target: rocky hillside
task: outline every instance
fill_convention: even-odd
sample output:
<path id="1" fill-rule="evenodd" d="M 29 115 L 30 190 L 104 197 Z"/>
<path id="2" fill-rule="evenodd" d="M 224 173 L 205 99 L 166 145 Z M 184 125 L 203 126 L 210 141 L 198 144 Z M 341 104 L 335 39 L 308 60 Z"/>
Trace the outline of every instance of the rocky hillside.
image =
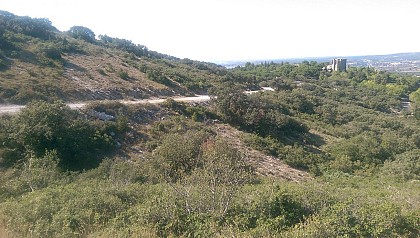
<path id="1" fill-rule="evenodd" d="M 78 26 L 72 27 L 68 32 L 59 32 L 48 19 L 35 19 L 28 17 L 21 17 L 0 10 L 0 102 L 7 103 L 26 103 L 32 100 L 45 100 L 49 101 L 59 99 L 66 101 L 80 101 L 104 99 L 135 99 L 153 97 L 161 97 L 179 95 L 189 95 L 207 90 L 212 82 L 226 74 L 226 70 L 222 67 L 213 64 L 178 58 L 151 51 L 147 47 L 135 44 L 130 41 L 101 35 L 97 36 L 89 28 Z"/>

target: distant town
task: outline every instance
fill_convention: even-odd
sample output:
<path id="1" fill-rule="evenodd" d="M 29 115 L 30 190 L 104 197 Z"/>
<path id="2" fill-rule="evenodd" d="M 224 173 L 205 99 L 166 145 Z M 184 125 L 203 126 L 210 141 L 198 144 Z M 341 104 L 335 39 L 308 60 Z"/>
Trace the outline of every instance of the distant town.
<path id="1" fill-rule="evenodd" d="M 374 67 L 375 69 L 393 72 L 398 72 L 417 75 L 420 76 L 420 53 L 403 53 L 401 54 L 384 55 L 372 56 L 348 57 L 348 67 L 359 67 L 363 66 L 368 67 Z"/>
<path id="2" fill-rule="evenodd" d="M 393 72 L 397 72 L 417 75 L 420 76 L 420 52 L 416 52 L 414 53 L 402 53 L 386 55 L 357 56 L 335 57 L 322 57 L 300 58 L 286 59 L 264 60 L 258 60 L 250 62 L 256 64 L 266 62 L 273 62 L 277 63 L 282 62 L 299 63 L 305 60 L 310 61 L 324 62 L 333 65 L 331 59 L 341 58 L 346 59 L 347 67 L 372 67 L 378 70 Z M 233 68 L 237 66 L 245 65 L 246 61 L 232 61 L 228 62 L 220 62 L 220 64 L 228 68 Z"/>

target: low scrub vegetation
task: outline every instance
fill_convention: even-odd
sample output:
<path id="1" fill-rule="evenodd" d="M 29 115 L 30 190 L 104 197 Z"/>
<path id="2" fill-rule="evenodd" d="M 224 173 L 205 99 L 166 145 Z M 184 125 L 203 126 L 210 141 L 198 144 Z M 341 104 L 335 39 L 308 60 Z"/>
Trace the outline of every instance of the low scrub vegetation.
<path id="1" fill-rule="evenodd" d="M 32 19 L 0 11 L 0 102 L 31 102 L 17 114 L 0 115 L 0 237 L 414 237 L 419 235 L 420 200 L 419 177 L 420 172 L 419 79 L 413 76 L 376 71 L 370 68 L 352 68 L 345 72 L 326 72 L 321 70 L 326 64 L 306 61 L 298 65 L 286 63 L 247 64 L 230 70 L 212 64 L 177 58 L 151 51 L 130 41 L 106 36 L 97 37 L 90 29 L 80 26 L 72 27 L 69 32 L 58 32 L 47 19 Z M 58 99 L 86 97 L 61 83 L 64 75 L 88 91 L 92 85 L 102 90 L 95 92 L 101 98 L 123 98 L 125 94 L 139 97 L 210 92 L 211 102 L 188 104 L 169 99 L 160 105 L 142 104 L 130 105 L 115 101 L 90 103 L 84 109 L 74 110 Z M 276 91 L 245 92 L 269 85 Z M 291 172 L 305 174 L 307 179 L 291 179 Z M 90 61 L 98 57 L 106 60 L 89 68 Z M 15 63 L 26 69 L 17 75 L 13 69 Z M 402 96 L 412 101 L 409 108 L 402 106 Z M 86 65 L 74 64 L 76 58 L 83 58 Z"/>
<path id="2" fill-rule="evenodd" d="M 15 116 L 2 116 L 0 138 L 1 142 L 2 173 L 0 177 L 0 222 L 4 234 L 11 237 L 136 237 L 141 236 L 156 237 L 185 236 L 222 237 L 231 236 L 254 237 L 367 237 L 416 237 L 418 233 L 418 173 L 418 127 L 412 116 L 407 118 L 373 113 L 366 122 L 357 118 L 366 118 L 367 109 L 355 110 L 344 123 L 331 120 L 329 124 L 318 119 L 318 103 L 311 111 L 303 112 L 290 105 L 279 104 L 274 112 L 296 121 L 290 126 L 304 129 L 289 129 L 280 121 L 274 120 L 267 124 L 270 130 L 254 127 L 261 124 L 247 123 L 247 112 L 237 114 L 239 119 L 231 122 L 217 104 L 228 99 L 220 98 L 221 102 L 216 101 L 206 108 L 167 100 L 162 106 L 143 105 L 127 106 L 119 103 L 91 104 L 86 108 L 114 116 L 116 120 L 107 122 L 88 117 L 82 112 L 71 111 L 64 103 L 35 102 Z M 295 183 L 259 176 L 245 161 L 245 152 L 218 135 L 211 126 L 218 117 L 245 131 L 241 138 L 244 142 L 293 166 L 311 172 L 315 178 L 310 181 Z M 264 103 L 275 105 L 274 95 L 237 96 L 251 104 L 254 99 L 264 111 Z M 126 146 L 133 144 L 135 140 L 143 149 L 142 155 L 132 154 L 128 160 L 127 154 L 116 146 L 120 140 Z M 347 127 L 356 121 L 366 129 L 361 131 Z M 321 136 L 313 134 L 313 130 L 330 134 Z"/>

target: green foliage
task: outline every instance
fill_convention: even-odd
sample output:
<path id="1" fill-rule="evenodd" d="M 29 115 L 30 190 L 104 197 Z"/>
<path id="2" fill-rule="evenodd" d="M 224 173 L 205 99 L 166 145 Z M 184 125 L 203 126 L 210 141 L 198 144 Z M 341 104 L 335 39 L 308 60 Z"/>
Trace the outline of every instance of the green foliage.
<path id="1" fill-rule="evenodd" d="M 96 43 L 95 34 L 93 31 L 86 27 L 80 26 L 74 26 L 69 29 L 68 34 L 74 38 L 83 40 L 90 43 Z"/>
<path id="2" fill-rule="evenodd" d="M 393 204 L 387 203 L 367 201 L 357 205 L 350 202 L 345 202 L 336 204 L 325 212 L 318 216 L 310 217 L 305 223 L 301 224 L 295 229 L 288 233 L 285 237 L 399 237 L 402 235 L 405 237 L 415 237 L 418 230 L 414 227 L 410 217 L 404 217 L 401 213 L 400 209 Z"/>
<path id="3" fill-rule="evenodd" d="M 400 74 L 381 71 L 377 71 L 371 68 L 349 68 L 347 75 L 350 80 L 359 84 L 364 87 L 372 88 L 378 90 L 385 91 L 387 94 L 392 95 L 404 96 L 417 89 L 419 80 L 418 78 L 412 76 Z"/>
<path id="4" fill-rule="evenodd" d="M 268 81 L 275 79 L 275 83 L 279 80 L 283 81 L 288 79 L 297 80 L 308 79 L 306 78 L 315 79 L 319 79 L 321 75 L 322 68 L 326 65 L 322 63 L 304 61 L 300 64 L 291 64 L 287 62 L 278 64 L 271 62 L 272 63 L 264 62 L 259 65 L 255 65 L 251 63 L 245 64 L 245 67 L 237 67 L 233 69 L 233 72 L 238 75 L 251 77 L 254 76 L 257 82 L 261 82 Z"/>
<path id="5" fill-rule="evenodd" d="M 102 69 L 97 69 L 96 71 L 102 75 L 104 76 L 108 76 L 106 72 Z"/>
<path id="6" fill-rule="evenodd" d="M 173 82 L 164 75 L 163 76 L 162 72 L 155 70 L 148 70 L 146 74 L 149 79 L 158 83 L 168 86 L 173 86 Z"/>
<path id="7" fill-rule="evenodd" d="M 214 100 L 210 104 L 194 105 L 168 100 L 162 105 L 125 105 L 115 102 L 90 104 L 86 108 L 114 116 L 115 122 L 88 121 L 84 112 L 71 111 L 64 103 L 34 102 L 16 115 L 0 116 L 0 233 L 16 237 L 169 237 L 177 236 L 212 237 L 417 237 L 419 233 L 419 170 L 418 159 L 420 143 L 418 89 L 419 79 L 413 76 L 377 71 L 371 68 L 352 68 L 340 73 L 320 72 L 324 64 L 304 61 L 300 64 L 249 63 L 231 70 L 209 63 L 177 58 L 150 51 L 146 47 L 127 40 L 103 36 L 97 41 L 93 32 L 85 27 L 73 27 L 68 33 L 74 37 L 61 36 L 48 20 L 19 17 L 0 11 L 0 101 L 26 102 L 36 99 L 74 98 L 73 85 L 64 90 L 60 80 L 72 63 L 76 56 L 66 53 L 82 53 L 87 57 L 112 57 L 124 63 L 124 69 L 110 63 L 103 70 L 97 69 L 102 79 L 115 75 L 114 80 L 128 85 L 144 77 L 161 84 L 158 89 L 173 94 L 205 93 L 209 88 Z M 291 166 L 311 172 L 313 179 L 297 183 L 283 182 L 276 178 L 255 177 L 241 150 L 248 151 L 242 143 L 276 157 Z M 215 137 L 219 123 L 227 122 L 244 131 L 241 141 L 228 141 Z M 258 89 L 258 85 L 274 87 L 277 91 L 248 94 L 243 91 Z M 401 98 L 408 95 L 411 101 L 412 117 L 409 110 L 402 114 Z M 12 63 L 24 68 L 17 78 Z M 122 146 L 118 155 L 110 154 L 117 144 Z M 151 92 L 142 96 L 157 95 L 161 92 L 150 87 Z M 157 84 L 146 80 L 148 86 Z M 216 117 L 222 121 L 208 121 Z"/>
<path id="8" fill-rule="evenodd" d="M 250 103 L 246 96 L 243 92 L 244 89 L 230 83 L 213 90 L 211 93 L 216 99 L 212 100 L 214 101 L 217 112 L 225 122 L 235 125 L 240 126 L 245 124 L 245 120 L 244 116 L 246 112 L 250 105 Z"/>
<path id="9" fill-rule="evenodd" d="M 419 120 L 420 120 L 420 89 L 419 87 L 416 91 L 412 92 L 409 96 L 410 101 L 413 102 L 412 108 L 414 116 Z"/>
<path id="10" fill-rule="evenodd" d="M 0 28 L 4 30 L 12 31 L 16 33 L 24 34 L 30 36 L 43 39 L 48 39 L 54 35 L 54 33 L 59 32 L 56 28 L 52 26 L 51 21 L 45 18 L 31 18 L 26 16 L 24 17 L 17 16 L 11 13 L 4 11 L 0 11 Z"/>
<path id="11" fill-rule="evenodd" d="M 410 94 L 409 97 L 410 101 L 411 101 L 416 104 L 419 105 L 420 105 L 420 88 Z"/>
<path id="12" fill-rule="evenodd" d="M 106 46 L 109 47 L 113 47 L 132 53 L 137 56 L 139 57 L 144 56 L 148 56 L 149 54 L 148 48 L 142 45 L 136 45 L 130 41 L 129 40 L 121 39 L 110 37 L 106 35 L 99 35 L 100 42 Z"/>
<path id="13" fill-rule="evenodd" d="M 229 210 L 232 206 L 233 201 L 240 188 L 251 180 L 251 169 L 245 164 L 241 154 L 224 140 L 217 140 L 210 139 L 203 143 L 196 158 L 196 166 L 187 174 L 182 172 L 183 176 L 176 183 L 172 184 L 169 192 L 169 196 L 165 199 L 161 200 L 161 204 L 153 210 L 153 222 L 156 222 L 158 227 L 158 234 L 162 236 L 174 235 L 179 236 L 209 236 L 214 235 L 214 229 L 212 232 L 212 227 L 223 221 Z M 189 147 L 188 143 L 183 146 Z"/>
<path id="14" fill-rule="evenodd" d="M 310 172 L 315 175 L 320 175 L 321 172 L 319 167 L 330 160 L 330 157 L 328 155 L 320 153 L 314 153 L 297 144 L 291 145 L 293 146 L 288 145 L 281 149 L 278 153 L 280 158 L 282 158 L 285 163 L 295 168 L 306 170 Z"/>
<path id="15" fill-rule="evenodd" d="M 5 70 L 7 68 L 8 64 L 8 63 L 5 56 L 4 51 L 3 53 L 2 49 L 0 49 L 0 71 L 3 70 Z M 4 44 L 2 43 L 1 42 L 1 32 L 0 34 L 0 45 Z"/>
<path id="16" fill-rule="evenodd" d="M 74 114 L 64 103 L 60 102 L 54 104 L 50 104 L 43 102 L 34 102 L 22 110 L 14 120 L 12 125 L 11 132 L 15 132 L 11 136 L 14 142 L 22 146 L 21 147 L 34 152 L 36 156 L 42 156 L 45 150 L 53 150 L 57 139 L 61 136 L 56 136 L 65 128 L 69 126 L 66 123 L 67 116 Z"/>
<path id="17" fill-rule="evenodd" d="M 241 139 L 243 142 L 253 148 L 271 155 L 278 156 L 280 151 L 283 146 L 281 142 L 274 138 L 270 136 L 266 137 L 262 137 L 255 134 L 247 133 L 246 132 Z"/>
<path id="18" fill-rule="evenodd" d="M 38 100 L 52 102 L 58 100 L 58 95 L 62 92 L 60 88 L 53 84 L 46 82 L 40 84 L 32 85 L 28 84 L 23 86 L 18 89 L 10 89 L 6 90 L 5 96 L 10 99 L 11 102 L 22 104 L 27 103 Z M 53 61 L 47 60 L 44 62 L 48 64 Z"/>
<path id="19" fill-rule="evenodd" d="M 62 102 L 58 102 L 51 104 L 44 102 L 33 102 L 20 112 L 13 120 L 9 128 L 6 128 L 8 132 L 5 147 L 19 151 L 21 155 L 14 160 L 18 160 L 25 154 L 32 154 L 36 157 L 44 157 L 48 151 L 56 151 L 60 159 L 60 167 L 68 169 L 77 169 L 90 168 L 98 164 L 96 155 L 110 151 L 113 147 L 113 139 L 107 133 L 106 125 L 104 126 L 97 124 L 78 118 L 78 115 Z"/>
<path id="20" fill-rule="evenodd" d="M 41 53 L 42 54 L 46 57 L 55 60 L 61 60 L 62 58 L 62 50 L 60 45 L 52 43 L 44 43 L 46 44 L 41 44 L 38 46 Z"/>
<path id="21" fill-rule="evenodd" d="M 241 231 L 248 231 L 251 236 L 275 236 L 296 225 L 303 220 L 306 216 L 310 214 L 310 211 L 304 207 L 302 203 L 296 199 L 293 195 L 277 187 L 272 188 L 271 191 L 265 191 L 265 187 L 259 186 L 257 191 L 242 191 L 242 197 L 229 212 L 227 219 L 227 224 L 237 227 Z"/>
<path id="22" fill-rule="evenodd" d="M 394 178 L 399 181 L 418 180 L 420 179 L 420 168 L 419 159 L 420 149 L 416 149 L 397 155 L 395 160 L 385 162 L 383 167 L 381 168 L 381 172 L 388 177 Z"/>
<path id="23" fill-rule="evenodd" d="M 207 139 L 209 135 L 202 131 L 188 131 L 184 134 L 170 134 L 163 140 L 161 145 L 155 150 L 155 154 L 162 160 L 161 164 L 165 177 L 172 181 L 177 181 L 186 175 L 190 174 L 196 168 L 200 166 L 202 162 L 197 158 L 200 153 L 200 148 L 203 142 Z"/>
<path id="24" fill-rule="evenodd" d="M 128 80 L 129 78 L 128 72 L 124 70 L 120 69 L 118 72 L 118 76 L 122 79 L 124 80 Z"/>
<path id="25" fill-rule="evenodd" d="M 10 214 L 10 218 L 7 222 L 7 226 L 11 228 L 13 232 L 22 236 L 47 237 L 55 237 L 59 236 L 72 237 L 76 237 L 85 236 L 96 229 L 100 229 L 101 224 L 106 224 L 118 214 L 124 211 L 127 207 L 129 201 L 124 201 L 124 191 L 108 188 L 105 184 L 98 181 L 81 181 L 62 187 L 51 187 L 43 191 L 31 193 L 19 199 L 19 202 L 10 201 L 5 203 L 0 212 L 4 214 L 5 212 Z M 33 203 L 34 199 L 38 202 Z"/>
<path id="26" fill-rule="evenodd" d="M 171 110 L 181 115 L 184 115 L 188 117 L 192 120 L 196 122 L 205 122 L 210 119 L 214 119 L 218 117 L 211 111 L 207 108 L 201 105 L 188 105 L 187 103 L 179 102 L 176 101 L 172 99 L 167 99 L 162 104 L 162 106 Z"/>
<path id="27" fill-rule="evenodd" d="M 59 171 L 58 164 L 59 160 L 57 152 L 54 149 L 53 151 L 45 153 L 44 157 L 40 158 L 36 158 L 32 155 L 29 155 L 29 158 L 26 159 L 23 165 L 23 171 L 21 175 L 23 180 L 28 184 L 28 186 L 32 192 L 39 189 L 46 187 L 52 183 L 56 182 L 59 177 Z"/>
<path id="28" fill-rule="evenodd" d="M 292 135 L 307 132 L 307 128 L 301 123 L 289 116 L 284 114 L 285 110 L 283 106 L 271 101 L 265 100 L 261 97 L 256 100 L 252 98 L 251 99 L 239 88 L 229 84 L 227 84 L 213 90 L 215 96 L 214 103 L 217 112 L 224 121 L 231 124 L 254 132 L 264 137 L 271 136 L 274 138 L 280 138 L 286 135 Z"/>
<path id="29" fill-rule="evenodd" d="M 150 175 L 158 171 L 159 166 L 147 167 L 147 161 L 104 160 L 97 168 L 75 175 L 60 175 L 55 168 L 55 152 L 47 154 L 52 160 L 38 160 L 41 164 L 32 164 L 31 171 L 13 172 L 23 176 L 15 176 L 8 171 L 0 176 L 0 182 L 7 178 L 8 183 L 0 183 L 0 191 L 11 191 L 14 186 L 26 187 L 26 192 L 17 194 L 10 193 L 13 199 L 0 200 L 0 222 L 12 236 L 57 237 L 113 236 L 118 237 L 143 236 L 156 237 L 181 236 L 224 237 L 228 235 L 246 237 L 393 237 L 415 237 L 418 232 L 418 185 L 412 182 L 394 182 L 383 178 L 348 176 L 330 174 L 310 182 L 292 183 L 266 179 L 255 183 L 242 155 L 224 140 L 210 138 L 198 147 L 200 165 L 193 168 L 190 174 L 184 173 L 177 182 L 152 181 Z M 418 152 L 406 156 L 413 161 Z M 28 184 L 34 185 L 34 192 L 29 192 Z"/>

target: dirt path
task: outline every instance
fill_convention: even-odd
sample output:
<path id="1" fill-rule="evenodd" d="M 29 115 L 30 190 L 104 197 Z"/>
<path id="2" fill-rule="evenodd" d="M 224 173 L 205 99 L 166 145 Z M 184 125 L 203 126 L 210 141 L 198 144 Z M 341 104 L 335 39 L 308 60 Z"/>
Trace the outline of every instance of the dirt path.
<path id="1" fill-rule="evenodd" d="M 131 100 L 111 100 L 127 104 L 144 104 L 148 103 L 153 104 L 159 104 L 170 98 L 158 98 L 157 99 L 153 99 Z M 176 97 L 172 98 L 173 100 L 183 102 L 203 102 L 211 100 L 209 95 L 194 95 L 196 96 L 188 97 Z M 0 114 L 9 113 L 15 113 L 19 111 L 26 106 L 24 105 L 1 105 L 0 103 Z M 72 103 L 67 103 L 68 106 L 73 109 L 76 109 L 85 107 L 85 106 L 92 101 L 88 102 Z M 246 94 L 251 94 L 266 91 L 274 91 L 274 89 L 270 87 L 264 87 L 260 90 L 252 91 L 245 91 Z"/>
<path id="2" fill-rule="evenodd" d="M 240 140 L 240 131 L 228 125 L 224 124 L 215 124 L 213 126 L 218 135 L 224 138 L 233 143 L 235 147 L 241 151 L 245 155 L 245 159 L 249 164 L 253 166 L 258 174 L 271 177 L 279 178 L 284 180 L 297 182 L 310 180 L 313 178 L 306 172 L 302 171 L 292 168 L 288 165 L 287 165 L 278 158 L 271 156 L 266 155 L 263 153 L 247 146 Z"/>
<path id="3" fill-rule="evenodd" d="M 21 110 L 21 109 L 25 107 L 24 105 L 0 105 L 0 114 L 9 113 L 15 113 Z"/>
<path id="4" fill-rule="evenodd" d="M 209 101 L 210 97 L 207 95 L 195 95 L 197 96 L 189 97 L 178 97 L 172 98 L 173 100 L 183 102 L 202 102 Z M 131 100 L 133 101 L 125 100 L 114 100 L 125 104 L 148 104 L 146 103 L 154 104 L 158 104 L 163 103 L 163 102 L 168 99 L 145 99 L 141 100 Z M 16 113 L 26 106 L 22 105 L 0 105 L 0 114 L 9 113 Z M 70 108 L 75 109 L 82 108 L 86 106 L 86 105 L 91 102 L 83 102 L 79 103 L 69 103 L 67 104 Z"/>

